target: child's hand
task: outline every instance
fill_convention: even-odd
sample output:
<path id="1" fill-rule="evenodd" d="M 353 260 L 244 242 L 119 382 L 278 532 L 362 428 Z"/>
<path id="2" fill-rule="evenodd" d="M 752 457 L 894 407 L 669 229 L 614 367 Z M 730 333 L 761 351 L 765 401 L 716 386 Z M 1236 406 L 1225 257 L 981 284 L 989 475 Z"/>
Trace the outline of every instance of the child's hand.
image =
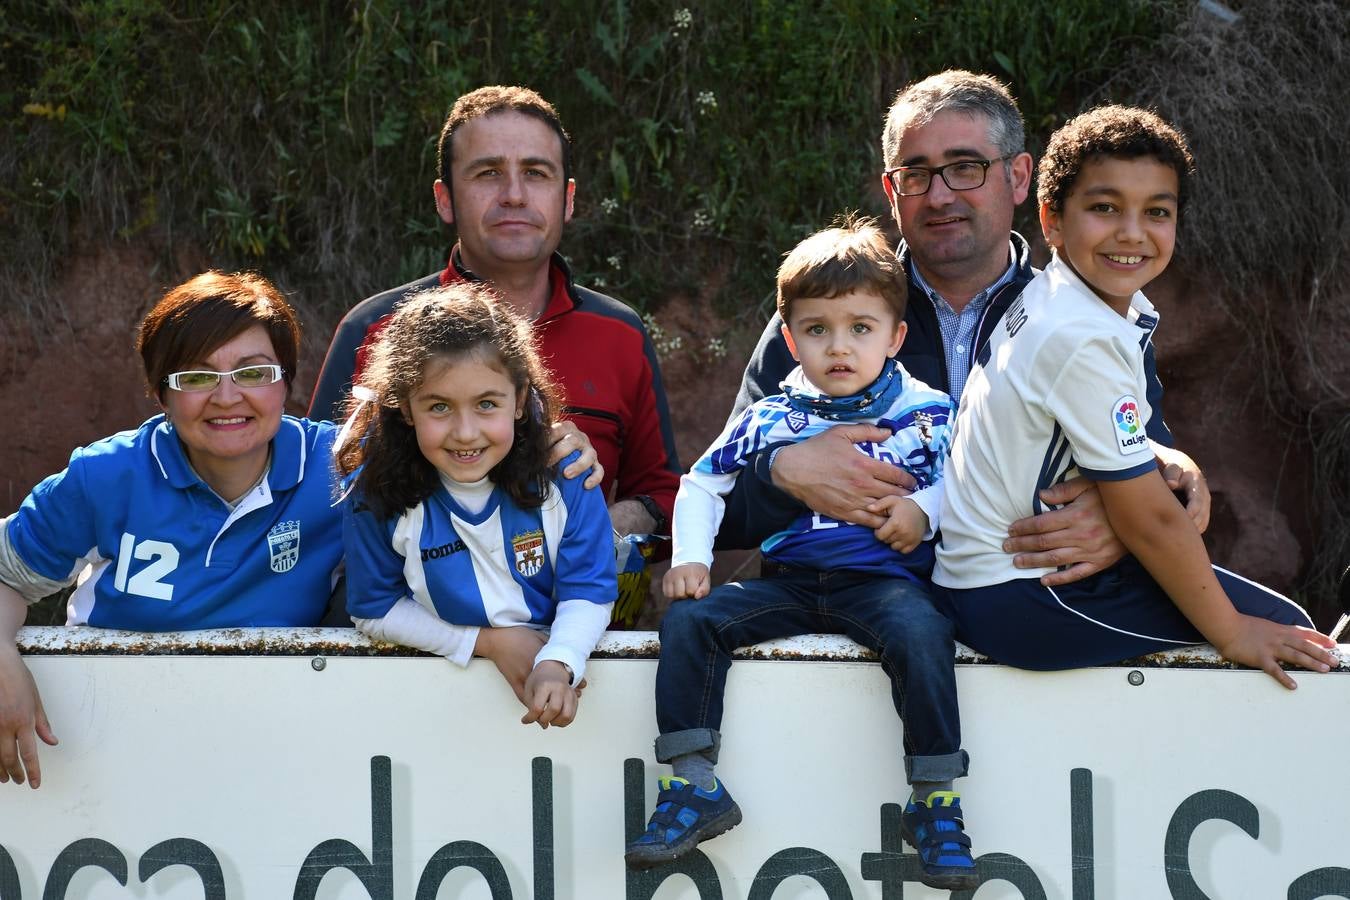
<path id="1" fill-rule="evenodd" d="M 662 587 L 666 597 L 672 600 L 691 598 L 700 600 L 710 592 L 710 572 L 707 566 L 697 563 L 688 563 L 672 567 L 663 578 Z"/>
<path id="2" fill-rule="evenodd" d="M 894 550 L 901 553 L 909 553 L 919 545 L 928 526 L 928 517 L 917 503 L 907 497 L 892 497 L 881 498 L 869 507 L 871 510 L 887 516 L 887 521 L 874 532 L 877 539 L 887 544 Z"/>
<path id="3" fill-rule="evenodd" d="M 528 711 L 521 719 L 522 724 L 538 723 L 545 730 L 551 724 L 562 728 L 574 720 L 577 710 L 579 692 L 570 685 L 571 677 L 563 664 L 555 660 L 543 660 L 533 670 L 525 682 L 523 699 Z"/>
<path id="4" fill-rule="evenodd" d="M 1331 638 L 1314 630 L 1299 626 L 1284 625 L 1252 616 L 1240 615 L 1238 628 L 1232 639 L 1215 648 L 1228 660 L 1263 670 L 1285 687 L 1292 690 L 1297 686 L 1293 678 L 1279 666 L 1280 660 L 1312 671 L 1325 672 L 1339 665 L 1339 659 L 1329 651 L 1337 645 Z"/>
<path id="5" fill-rule="evenodd" d="M 494 663 L 523 705 L 530 706 L 525 695 L 527 679 L 532 673 L 535 658 L 548 639 L 543 633 L 534 629 L 521 626 L 506 627 L 484 627 L 480 629 L 474 651 L 475 655 L 489 659 Z"/>

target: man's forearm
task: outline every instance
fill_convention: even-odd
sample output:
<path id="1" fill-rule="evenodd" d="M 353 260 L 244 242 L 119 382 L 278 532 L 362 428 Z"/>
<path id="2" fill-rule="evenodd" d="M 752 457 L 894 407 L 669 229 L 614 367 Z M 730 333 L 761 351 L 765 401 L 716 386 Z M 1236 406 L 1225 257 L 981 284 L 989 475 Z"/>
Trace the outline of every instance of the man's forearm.
<path id="1" fill-rule="evenodd" d="M 619 500 L 609 507 L 610 518 L 614 529 L 620 536 L 639 534 L 652 534 L 658 523 L 641 502 L 634 499 Z"/>

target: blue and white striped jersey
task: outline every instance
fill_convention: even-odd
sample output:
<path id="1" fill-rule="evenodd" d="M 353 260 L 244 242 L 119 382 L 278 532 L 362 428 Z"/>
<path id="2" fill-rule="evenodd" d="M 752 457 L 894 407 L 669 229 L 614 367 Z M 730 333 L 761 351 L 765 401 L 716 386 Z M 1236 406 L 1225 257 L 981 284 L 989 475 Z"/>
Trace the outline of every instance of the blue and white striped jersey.
<path id="1" fill-rule="evenodd" d="M 380 619 L 402 598 L 409 596 L 450 624 L 466 626 L 551 625 L 558 603 L 579 599 L 602 605 L 613 603 L 617 594 L 613 534 L 602 492 L 584 490 L 581 479 L 555 477 L 544 505 L 534 509 L 519 509 L 501 489 L 496 487 L 482 512 L 470 513 L 441 486 L 427 500 L 390 519 L 379 521 L 355 492 L 344 504 L 344 540 L 348 556 L 347 572 L 348 610 L 355 619 Z"/>
<path id="2" fill-rule="evenodd" d="M 332 424 L 284 416 L 272 445 L 272 460 L 266 478 L 231 510 L 192 470 L 172 425 L 161 414 L 132 431 L 122 432 L 74 451 L 65 470 L 40 482 L 7 523 L 7 539 L 24 564 L 41 577 L 68 583 L 89 565 L 90 571 L 69 600 L 68 623 L 153 632 L 240 626 L 300 626 L 317 624 L 323 616 L 342 554 L 340 510 L 333 505 L 330 450 L 336 430 Z"/>
<path id="3" fill-rule="evenodd" d="M 769 444 L 801 441 L 842 423 L 874 424 L 892 430 L 892 437 L 880 443 L 856 443 L 858 451 L 907 470 L 919 481 L 912 498 L 930 519 L 924 542 L 910 554 L 901 555 L 876 539 L 871 529 L 812 513 L 800 517 L 786 529 L 771 536 L 760 547 L 766 557 L 782 564 L 822 570 L 845 570 L 906 577 L 926 576 L 932 565 L 933 554 L 930 540 L 939 525 L 943 468 L 949 445 L 949 421 L 954 411 L 948 396 L 909 376 L 897 363 L 902 384 L 896 398 L 875 415 L 825 418 L 792 397 L 794 387 L 814 391 L 797 367 L 783 383 L 788 392 L 758 400 L 732 422 L 682 479 L 675 512 L 673 565 L 695 562 L 711 564 L 713 540 L 725 509 L 724 498 L 751 456 Z"/>

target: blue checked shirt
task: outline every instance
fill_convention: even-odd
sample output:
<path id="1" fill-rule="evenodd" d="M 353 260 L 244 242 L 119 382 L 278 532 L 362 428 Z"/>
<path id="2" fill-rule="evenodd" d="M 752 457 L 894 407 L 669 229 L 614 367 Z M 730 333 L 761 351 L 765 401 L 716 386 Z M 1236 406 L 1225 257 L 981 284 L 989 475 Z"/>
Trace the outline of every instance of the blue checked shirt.
<path id="1" fill-rule="evenodd" d="M 925 281 L 917 266 L 912 266 L 914 281 L 932 301 L 938 321 L 947 368 L 949 393 L 954 405 L 959 406 L 962 393 L 973 363 L 974 343 L 978 326 L 991 297 L 1015 276 L 1017 268 L 1015 260 L 995 282 L 973 297 L 959 313 Z M 1009 259 L 1016 260 L 1016 249 L 1010 243 Z"/>

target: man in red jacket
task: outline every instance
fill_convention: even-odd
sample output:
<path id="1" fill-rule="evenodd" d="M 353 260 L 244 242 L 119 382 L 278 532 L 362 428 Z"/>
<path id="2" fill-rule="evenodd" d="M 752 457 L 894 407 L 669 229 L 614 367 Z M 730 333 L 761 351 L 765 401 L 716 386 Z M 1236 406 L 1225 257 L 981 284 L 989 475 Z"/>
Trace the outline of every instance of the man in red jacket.
<path id="1" fill-rule="evenodd" d="M 570 167 L 570 141 L 552 105 L 527 88 L 490 86 L 460 96 L 443 126 L 438 147 L 440 176 L 434 183 L 435 206 L 442 220 L 455 227 L 458 238 L 444 270 L 365 300 L 343 317 L 330 346 L 310 406 L 311 418 L 338 418 L 354 375 L 361 370 L 366 346 L 399 301 L 413 292 L 461 280 L 489 281 L 506 301 L 533 321 L 544 359 L 563 387 L 566 414 L 590 440 L 604 469 L 603 488 L 611 499 L 610 515 L 619 534 L 667 533 L 680 473 L 657 357 L 639 316 L 620 301 L 573 284 L 565 260 L 556 252 L 564 224 L 572 218 L 575 186 Z"/>

